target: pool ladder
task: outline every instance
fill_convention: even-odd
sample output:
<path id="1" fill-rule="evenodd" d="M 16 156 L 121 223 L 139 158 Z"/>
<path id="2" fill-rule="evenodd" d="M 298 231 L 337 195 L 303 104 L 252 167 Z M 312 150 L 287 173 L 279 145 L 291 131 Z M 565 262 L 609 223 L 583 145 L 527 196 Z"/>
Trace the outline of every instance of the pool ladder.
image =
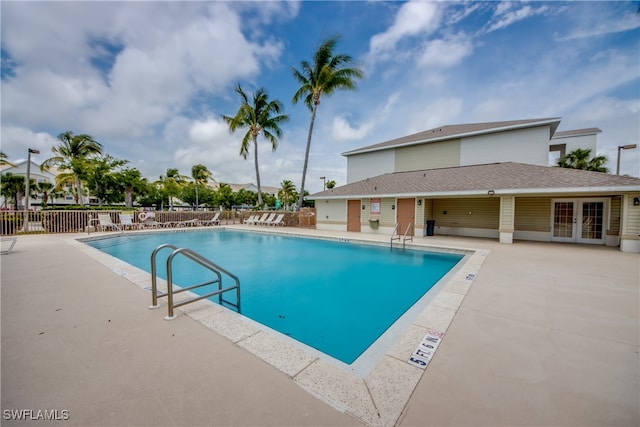
<path id="1" fill-rule="evenodd" d="M 151 255 L 152 300 L 152 304 L 149 308 L 154 309 L 159 307 L 157 298 L 167 296 L 168 306 L 168 314 L 164 320 L 171 320 L 175 318 L 174 309 L 181 306 L 203 299 L 217 296 L 219 304 L 227 304 L 236 308 L 237 312 L 240 312 L 240 285 L 239 278 L 191 249 L 185 248 L 179 248 L 171 244 L 162 244 L 155 248 Z M 178 255 L 182 255 L 202 266 L 214 273 L 215 279 L 176 290 L 173 289 L 173 277 L 172 265 L 174 258 Z M 166 260 L 167 282 L 167 291 L 163 293 L 157 291 L 156 258 L 157 254 L 164 248 L 169 248 L 174 250 Z M 174 294 L 206 286 L 218 284 L 217 290 L 204 295 L 195 297 L 176 303 L 174 301 Z M 235 285 L 225 288 L 222 287 L 222 273 L 230 277 L 235 281 Z M 236 303 L 223 299 L 223 293 L 236 290 Z"/>
<path id="2" fill-rule="evenodd" d="M 404 250 L 406 243 L 407 240 L 413 241 L 413 234 L 408 236 L 410 229 L 411 231 L 414 224 L 410 222 L 407 227 L 403 236 L 400 236 L 400 224 L 399 222 L 395 225 L 390 241 L 390 247 L 393 248 L 393 241 L 396 240 L 400 241 L 402 238 L 403 248 Z"/>

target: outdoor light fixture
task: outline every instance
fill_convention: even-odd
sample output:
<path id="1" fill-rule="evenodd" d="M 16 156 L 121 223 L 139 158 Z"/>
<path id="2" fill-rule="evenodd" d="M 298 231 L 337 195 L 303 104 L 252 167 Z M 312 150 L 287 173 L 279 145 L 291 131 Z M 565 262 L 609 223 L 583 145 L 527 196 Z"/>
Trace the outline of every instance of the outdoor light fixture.
<path id="1" fill-rule="evenodd" d="M 636 206 L 640 206 L 640 197 L 634 197 L 633 201 L 633 205 Z"/>
<path id="2" fill-rule="evenodd" d="M 29 219 L 29 206 L 30 198 L 29 200 L 30 186 L 30 172 L 31 158 L 31 154 L 40 154 L 40 150 L 28 148 L 28 156 L 26 176 L 25 193 L 25 207 L 24 226 L 23 231 L 28 232 L 29 227 L 28 223 Z"/>
<path id="3" fill-rule="evenodd" d="M 620 154 L 622 150 L 633 149 L 637 148 L 637 144 L 627 144 L 629 145 L 619 146 L 618 145 L 617 162 L 616 175 L 620 175 Z"/>
<path id="4" fill-rule="evenodd" d="M 495 191 L 493 190 L 488 190 L 488 193 L 487 194 L 491 196 L 495 195 Z"/>
<path id="5" fill-rule="evenodd" d="M 422 204 L 422 199 L 418 199 L 417 204 L 419 206 L 423 205 Z"/>

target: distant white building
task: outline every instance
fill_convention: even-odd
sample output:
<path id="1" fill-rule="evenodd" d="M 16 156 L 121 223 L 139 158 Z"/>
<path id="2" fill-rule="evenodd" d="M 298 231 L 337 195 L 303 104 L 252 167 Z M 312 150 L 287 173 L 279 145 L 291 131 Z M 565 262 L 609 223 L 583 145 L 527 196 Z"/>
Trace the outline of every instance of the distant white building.
<path id="1" fill-rule="evenodd" d="M 55 185 L 56 181 L 56 170 L 45 171 L 41 171 L 40 166 L 41 165 L 32 160 L 31 161 L 29 173 L 31 180 L 37 183 L 41 183 L 46 182 Z M 28 159 L 13 162 L 13 166 L 8 164 L 4 165 L 0 167 L 0 174 L 4 175 L 7 173 L 24 177 L 26 180 Z M 75 204 L 74 198 L 70 191 L 64 191 L 61 197 L 51 197 L 59 193 L 53 193 L 49 195 L 48 204 Z M 29 207 L 38 208 L 42 202 L 42 193 L 37 193 L 37 199 L 31 199 Z M 10 208 L 9 203 L 4 196 L 0 196 L 0 206 L 3 208 Z M 18 208 L 22 210 L 25 206 L 24 196 L 18 202 Z"/>

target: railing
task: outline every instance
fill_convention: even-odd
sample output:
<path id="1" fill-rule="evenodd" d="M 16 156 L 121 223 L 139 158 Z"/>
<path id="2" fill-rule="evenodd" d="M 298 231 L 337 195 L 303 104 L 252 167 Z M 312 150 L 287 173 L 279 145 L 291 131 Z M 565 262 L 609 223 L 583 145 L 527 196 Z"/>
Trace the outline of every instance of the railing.
<path id="1" fill-rule="evenodd" d="M 390 241 L 390 247 L 393 248 L 393 241 L 396 240 L 400 240 L 399 230 L 400 226 L 400 223 L 396 223 L 396 224 L 392 233 Z"/>
<path id="2" fill-rule="evenodd" d="M 44 233 L 51 234 L 87 232 L 93 230 L 89 226 L 95 226 L 98 213 L 110 215 L 112 222 L 119 224 L 119 213 L 133 213 L 134 225 L 141 222 L 139 215 L 141 211 L 134 209 L 121 208 L 121 209 L 87 210 L 44 210 L 20 211 L 6 210 L 0 211 L 0 235 L 6 236 L 27 233 Z M 155 221 L 162 223 L 176 223 L 192 221 L 206 221 L 212 219 L 215 211 L 155 211 Z M 300 212 L 280 211 L 277 212 L 285 214 L 283 221 L 286 226 L 292 227 L 315 228 L 315 215 L 313 209 L 306 209 Z M 221 225 L 238 224 L 250 216 L 261 212 L 255 211 L 229 211 L 221 211 L 219 219 Z"/>
<path id="3" fill-rule="evenodd" d="M 398 222 L 395 226 L 391 236 L 390 243 L 390 247 L 393 248 L 393 241 L 396 240 L 400 241 L 402 238 L 403 246 L 404 250 L 406 243 L 407 240 L 413 241 L 413 233 L 409 236 L 409 232 L 413 230 L 413 223 L 409 223 L 403 235 L 404 236 L 400 236 L 400 223 Z"/>
<path id="4" fill-rule="evenodd" d="M 238 277 L 192 250 L 187 248 L 179 248 L 171 244 L 164 244 L 155 248 L 151 255 L 152 297 L 152 304 L 149 308 L 154 309 L 159 307 L 157 298 L 167 296 L 168 306 L 168 314 L 164 319 L 171 320 L 175 318 L 174 309 L 181 306 L 203 299 L 217 296 L 219 304 L 227 304 L 235 307 L 238 312 L 240 312 L 240 283 Z M 173 273 L 172 269 L 173 259 L 180 254 L 184 256 L 209 270 L 215 275 L 215 279 L 194 285 L 183 287 L 177 290 L 173 290 Z M 167 283 L 167 291 L 163 293 L 159 293 L 157 289 L 157 279 L 156 256 L 163 248 L 169 248 L 174 250 L 166 260 Z M 216 291 L 203 295 L 184 300 L 178 303 L 174 303 L 174 294 L 214 284 L 218 285 Z M 222 277 L 221 273 L 223 273 L 231 278 L 235 281 L 235 285 L 225 288 L 222 287 Z M 223 299 L 223 293 L 236 289 L 236 303 Z"/>

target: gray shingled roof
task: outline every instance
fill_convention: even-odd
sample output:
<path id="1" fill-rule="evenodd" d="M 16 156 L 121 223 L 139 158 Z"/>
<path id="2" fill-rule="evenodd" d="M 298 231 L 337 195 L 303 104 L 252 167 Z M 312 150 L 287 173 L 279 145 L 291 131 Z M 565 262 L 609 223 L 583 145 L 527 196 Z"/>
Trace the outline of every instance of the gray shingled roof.
<path id="1" fill-rule="evenodd" d="M 544 118 L 542 119 L 534 119 L 507 121 L 479 123 L 455 125 L 446 125 L 384 142 L 364 147 L 343 153 L 342 155 L 347 156 L 360 153 L 379 150 L 397 146 L 411 145 L 426 142 L 433 142 L 439 140 L 458 138 L 472 134 L 493 133 L 506 130 L 544 125 L 552 125 L 552 135 L 560 122 L 560 118 Z"/>
<path id="2" fill-rule="evenodd" d="M 591 135 L 603 132 L 598 128 L 585 128 L 583 129 L 579 129 L 564 131 L 556 131 L 552 138 L 552 139 L 556 139 L 582 135 Z"/>
<path id="3" fill-rule="evenodd" d="M 515 194 L 522 193 L 537 194 L 546 193 L 636 191 L 640 191 L 640 179 L 603 173 L 548 166 L 541 166 L 511 162 L 391 173 L 381 175 L 310 195 L 309 199 L 320 199 L 365 196 L 375 196 L 414 195 L 434 196 L 487 194 L 488 190 L 493 190 L 498 194 Z"/>

